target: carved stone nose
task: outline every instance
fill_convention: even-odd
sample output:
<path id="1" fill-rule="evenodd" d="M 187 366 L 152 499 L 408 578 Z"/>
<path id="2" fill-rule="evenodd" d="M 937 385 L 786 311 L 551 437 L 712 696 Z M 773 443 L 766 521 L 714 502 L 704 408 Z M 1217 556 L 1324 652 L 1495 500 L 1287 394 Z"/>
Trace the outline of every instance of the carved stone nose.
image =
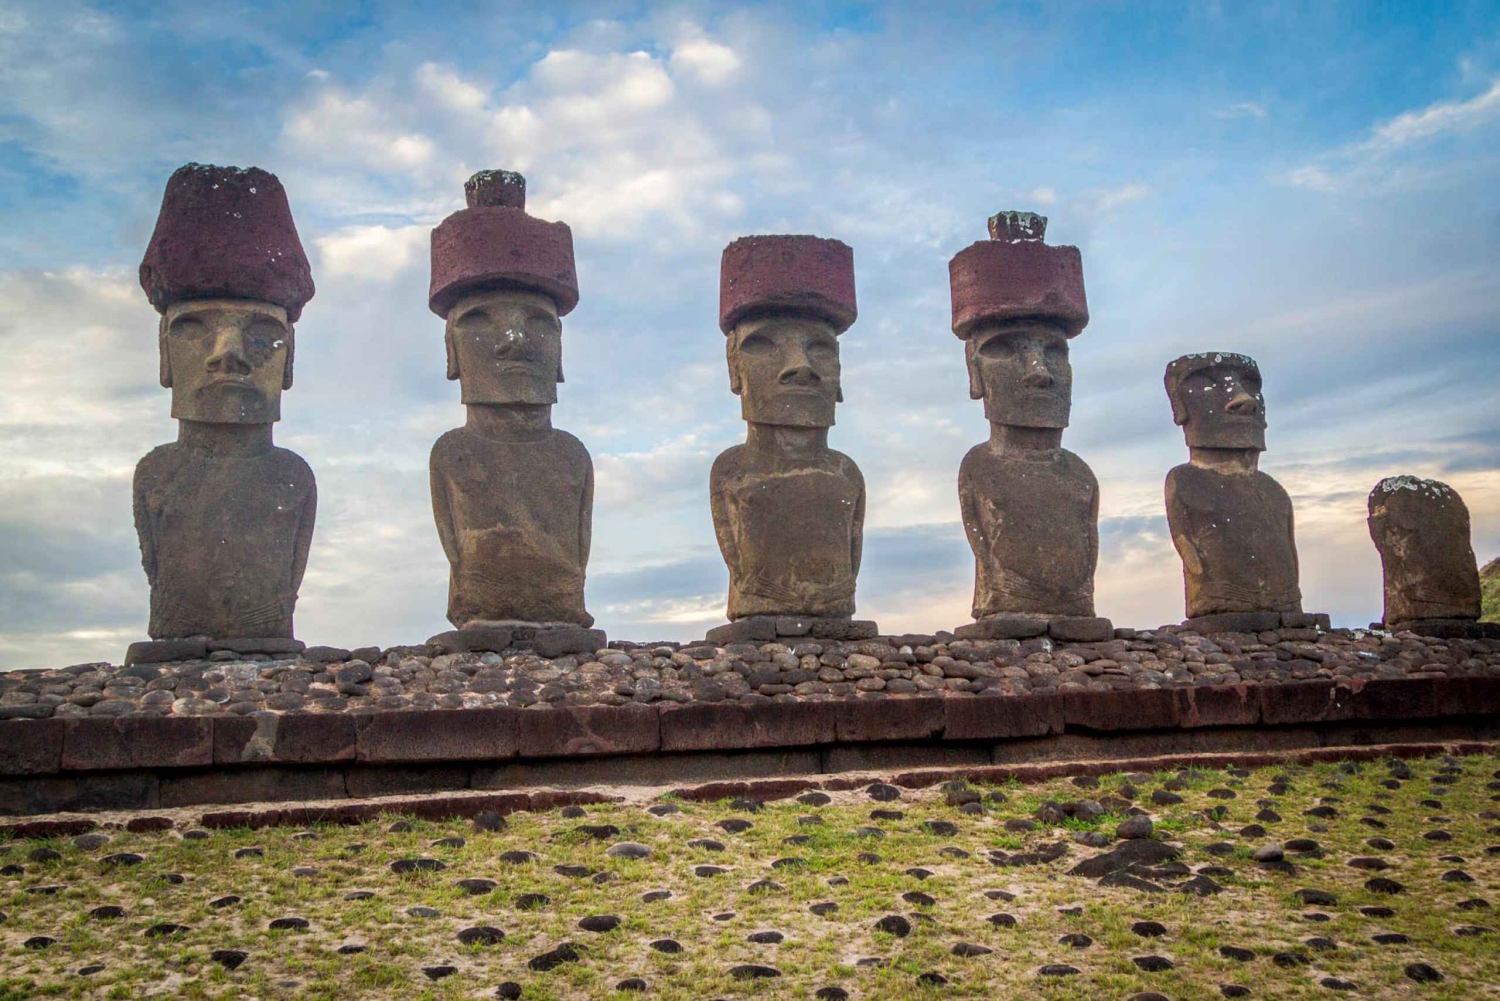
<path id="1" fill-rule="evenodd" d="M 1258 412 L 1259 405 L 1256 399 L 1245 391 L 1241 391 L 1235 394 L 1226 406 L 1226 411 L 1233 414 L 1252 416 Z"/>
<path id="2" fill-rule="evenodd" d="M 781 373 L 779 380 L 782 384 L 799 385 L 809 385 L 818 383 L 821 379 L 810 366 L 804 365 L 790 366 Z"/>
<path id="3" fill-rule="evenodd" d="M 1046 388 L 1052 385 L 1054 380 L 1046 368 L 1039 365 L 1033 365 L 1028 369 L 1023 381 L 1026 386 L 1036 388 Z"/>
<path id="4" fill-rule="evenodd" d="M 526 337 L 524 330 L 517 328 L 510 328 L 501 333 L 495 346 L 495 353 L 497 357 L 508 357 L 515 354 L 520 354 L 525 347 Z"/>
<path id="5" fill-rule="evenodd" d="M 243 338 L 232 334 L 224 334 L 216 338 L 213 350 L 206 362 L 206 366 L 209 371 L 217 373 L 222 372 L 239 375 L 249 374 L 251 368 L 244 351 Z"/>

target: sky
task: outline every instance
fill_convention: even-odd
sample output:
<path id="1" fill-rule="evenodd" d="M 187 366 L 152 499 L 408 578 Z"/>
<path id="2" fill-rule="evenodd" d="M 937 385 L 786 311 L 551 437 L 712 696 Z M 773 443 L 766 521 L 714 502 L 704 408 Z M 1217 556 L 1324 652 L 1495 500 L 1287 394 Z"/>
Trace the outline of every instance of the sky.
<path id="1" fill-rule="evenodd" d="M 860 318 L 841 339 L 845 397 L 829 442 L 859 463 L 870 491 L 857 610 L 889 632 L 940 630 L 968 622 L 974 567 L 959 521 L 955 474 L 963 454 L 989 434 L 980 403 L 968 399 L 961 342 L 951 334 L 947 263 L 1002 209 L 1048 215 L 1048 242 L 1081 248 L 1092 322 L 1072 343 L 1074 406 L 1065 444 L 1093 467 L 1102 488 L 1097 612 L 1144 628 L 1183 618 L 1182 571 L 1166 530 L 1161 484 L 1187 453 L 1161 384 L 1165 363 L 1190 350 L 1244 351 L 1261 364 L 1270 425 L 1261 467 L 1288 488 L 1295 506 L 1305 608 L 1357 626 L 1381 617 L 1381 569 L 1365 525 L 1365 496 L 1382 476 L 1405 473 L 1444 479 L 1467 500 L 1480 562 L 1500 551 L 1500 3 L 569 3 L 84 3 L 0 1 L 0 670 L 113 659 L 146 633 L 148 595 L 130 512 L 134 463 L 177 433 L 157 377 L 156 316 L 135 278 L 169 174 L 186 161 L 267 168 L 283 180 L 318 287 L 297 328 L 296 376 L 275 439 L 308 459 L 318 479 L 319 518 L 296 616 L 299 639 L 348 647 L 418 642 L 445 628 L 447 567 L 432 520 L 426 464 L 433 440 L 464 421 L 456 384 L 445 379 L 442 321 L 426 309 L 429 230 L 463 203 L 462 181 L 481 168 L 525 173 L 531 214 L 571 225 L 582 301 L 564 321 L 565 382 L 552 418 L 591 450 L 597 482 L 587 604 L 612 639 L 693 639 L 723 619 L 728 577 L 713 536 L 706 483 L 713 456 L 744 438 L 717 324 L 718 256 L 738 235 L 793 232 L 838 238 L 853 246 Z"/>

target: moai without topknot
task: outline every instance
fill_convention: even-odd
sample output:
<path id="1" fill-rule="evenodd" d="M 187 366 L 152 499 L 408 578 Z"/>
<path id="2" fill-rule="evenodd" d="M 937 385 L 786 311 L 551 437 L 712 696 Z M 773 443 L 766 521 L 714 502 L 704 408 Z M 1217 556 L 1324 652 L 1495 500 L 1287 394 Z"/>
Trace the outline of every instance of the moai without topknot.
<path id="1" fill-rule="evenodd" d="M 1500 638 L 1500 624 L 1477 622 L 1481 614 L 1482 592 L 1476 558 L 1471 544 L 1469 511 L 1459 494 L 1445 483 L 1406 475 L 1382 479 L 1368 497 L 1368 527 L 1384 568 L 1384 620 L 1374 626 L 1445 638 Z"/>
<path id="2" fill-rule="evenodd" d="M 446 321 L 447 378 L 459 381 L 468 421 L 437 439 L 430 457 L 431 494 L 437 530 L 450 565 L 448 619 L 457 628 L 428 641 L 455 652 L 529 647 L 546 656 L 598 650 L 607 644 L 584 605 L 585 576 L 590 551 L 594 479 L 590 454 L 576 437 L 551 425 L 551 411 L 563 378 L 561 322 L 579 299 L 570 228 L 565 224 L 542 221 L 525 213 L 525 178 L 506 170 L 476 173 L 465 185 L 467 207 L 450 215 L 432 231 L 430 309 Z"/>
<path id="3" fill-rule="evenodd" d="M 1246 355 L 1224 352 L 1188 354 L 1168 364 L 1164 382 L 1176 422 L 1183 429 L 1191 460 L 1170 470 L 1165 482 L 1165 495 L 1169 528 L 1184 569 L 1187 619 L 1184 626 L 1203 632 L 1250 632 L 1329 625 L 1326 615 L 1303 614 L 1292 504 L 1279 482 L 1257 469 L 1259 456 L 1265 449 L 1266 414 L 1259 365 Z"/>
<path id="4" fill-rule="evenodd" d="M 860 565 L 866 494 L 862 474 L 852 459 L 828 447 L 828 428 L 834 424 L 835 405 L 842 400 L 838 338 L 857 316 L 852 250 L 842 242 L 810 236 L 756 236 L 741 238 L 725 248 L 721 263 L 720 327 L 724 331 L 731 391 L 740 397 L 748 438 L 719 455 L 711 468 L 710 489 L 715 534 L 729 571 L 728 623 L 707 632 L 710 642 L 771 641 L 779 637 L 868 638 L 878 634 L 875 622 L 854 620 L 856 579 Z"/>
<path id="5" fill-rule="evenodd" d="M 1104 641 L 1113 637 L 1113 623 L 1094 614 L 1094 576 L 1098 555 L 1099 484 L 1087 463 L 1060 445 L 1071 407 L 1070 342 L 1089 322 L 1080 255 L 1077 247 L 1045 245 L 1046 218 L 1031 213 L 1007 211 L 989 219 L 990 239 L 974 243 L 950 260 L 953 331 L 964 342 L 971 398 L 983 400 L 991 438 L 970 450 L 959 467 L 958 490 L 964 527 L 975 557 L 974 622 L 954 630 L 960 638 L 1022 638 L 1046 634 L 1069 641 Z"/>
<path id="6" fill-rule="evenodd" d="M 133 492 L 135 521 L 150 592 L 149 642 L 131 645 L 127 664 L 202 657 L 211 649 L 276 653 L 302 650 L 293 632 L 293 613 L 308 557 L 316 511 L 316 486 L 312 471 L 300 456 L 273 445 L 272 428 L 280 418 L 280 394 L 293 385 L 294 325 L 315 289 L 284 190 L 276 177 L 262 169 L 187 164 L 168 180 L 155 230 L 139 270 L 140 283 L 159 314 L 160 382 L 172 392 L 171 415 L 179 421 L 179 440 L 153 449 L 136 467 Z"/>

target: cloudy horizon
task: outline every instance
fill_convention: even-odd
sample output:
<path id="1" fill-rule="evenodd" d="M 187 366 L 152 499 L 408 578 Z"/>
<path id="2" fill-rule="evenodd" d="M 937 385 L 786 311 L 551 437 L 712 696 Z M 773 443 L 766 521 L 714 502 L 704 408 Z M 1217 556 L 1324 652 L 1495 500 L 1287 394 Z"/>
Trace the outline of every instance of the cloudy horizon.
<path id="1" fill-rule="evenodd" d="M 145 634 L 147 598 L 130 509 L 130 475 L 142 454 L 177 435 L 156 371 L 156 316 L 135 278 L 168 175 L 184 161 L 264 167 L 282 179 L 319 289 L 297 326 L 297 370 L 275 438 L 307 459 L 318 478 L 319 518 L 296 616 L 299 639 L 342 646 L 412 644 L 445 629 L 447 566 L 432 522 L 426 464 L 433 440 L 464 420 L 456 385 L 444 379 L 443 323 L 426 309 L 429 230 L 463 203 L 462 182 L 479 168 L 514 168 L 528 178 L 528 212 L 572 227 L 582 301 L 562 324 L 566 374 L 552 419 L 589 447 L 597 478 L 587 605 L 613 639 L 690 639 L 723 619 L 727 579 L 708 514 L 708 465 L 744 434 L 716 323 L 719 251 L 741 234 L 802 231 L 853 246 L 860 318 L 841 339 L 845 397 L 829 442 L 859 462 L 870 489 L 857 613 L 893 633 L 951 628 L 968 620 L 974 567 L 958 518 L 956 475 L 963 452 L 988 435 L 980 404 L 968 398 L 961 343 L 951 334 L 946 264 L 1003 208 L 1048 215 L 1048 243 L 1080 246 L 1092 321 L 1072 343 L 1075 406 L 1064 443 L 1093 467 L 1102 491 L 1097 610 L 1120 625 L 1153 626 L 1183 617 L 1182 571 L 1166 531 L 1161 482 L 1187 455 L 1160 382 L 1166 362 L 1190 350 L 1240 350 L 1262 366 L 1270 427 L 1261 467 L 1289 489 L 1296 511 L 1304 607 L 1356 626 L 1381 616 L 1380 566 L 1365 525 L 1365 496 L 1384 475 L 1440 477 L 1466 499 L 1481 564 L 1500 551 L 1500 31 L 1491 5 L 1457 3 L 1397 17 L 1375 7 L 1187 4 L 1164 11 L 1093 5 L 586 3 L 542 14 L 521 4 L 363 7 L 357 19 L 323 6 L 160 4 L 134 11 L 62 1 L 0 4 L 0 337 L 8 378 L 0 409 L 0 670 L 113 659 Z"/>

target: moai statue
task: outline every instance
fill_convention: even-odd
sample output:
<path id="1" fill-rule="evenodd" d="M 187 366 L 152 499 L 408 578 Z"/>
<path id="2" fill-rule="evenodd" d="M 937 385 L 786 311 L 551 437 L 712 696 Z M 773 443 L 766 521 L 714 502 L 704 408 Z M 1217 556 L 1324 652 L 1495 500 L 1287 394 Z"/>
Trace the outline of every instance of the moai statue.
<path id="1" fill-rule="evenodd" d="M 835 405 L 842 400 L 838 337 L 856 320 L 853 251 L 843 242 L 802 235 L 742 237 L 725 247 L 721 262 L 720 326 L 725 334 L 731 391 L 740 397 L 747 441 L 718 455 L 711 470 L 710 491 L 716 537 L 729 571 L 728 624 L 708 631 L 710 642 L 767 641 L 793 636 L 838 639 L 870 638 L 878 633 L 874 622 L 854 620 L 856 579 L 860 565 L 866 492 L 862 475 L 852 459 L 828 447 L 828 428 L 834 424 Z"/>
<path id="2" fill-rule="evenodd" d="M 562 378 L 561 321 L 579 302 L 571 234 L 567 224 L 542 221 L 525 213 L 525 178 L 508 171 L 482 171 L 465 183 L 466 205 L 432 231 L 430 309 L 446 321 L 447 378 L 460 382 L 467 423 L 439 437 L 430 454 L 431 495 L 437 530 L 450 565 L 448 619 L 458 630 L 434 637 L 428 642 L 457 652 L 529 647 L 546 656 L 597 650 L 607 644 L 584 605 L 584 586 L 591 541 L 593 470 L 589 453 L 576 437 L 552 426 L 551 413 Z"/>
<path id="3" fill-rule="evenodd" d="M 1500 625 L 1479 623 L 1482 595 L 1477 562 L 1470 541 L 1470 517 L 1463 499 L 1449 486 L 1438 481 L 1405 475 L 1382 479 L 1368 497 L 1368 527 L 1384 568 L 1384 627 L 1440 637 L 1500 637 Z"/>
<path id="4" fill-rule="evenodd" d="M 1099 485 L 1087 463 L 1060 445 L 1071 409 L 1070 342 L 1089 322 L 1079 249 L 1044 244 L 1046 218 L 1026 212 L 1004 212 L 989 219 L 990 239 L 974 243 L 950 260 L 953 332 L 964 341 L 971 399 L 982 399 L 991 437 L 968 452 L 959 468 L 958 489 L 963 522 L 975 559 L 974 622 L 954 630 L 962 638 L 1021 638 L 1046 634 L 1064 640 L 1101 641 L 1113 638 L 1112 622 L 1095 616 L 1093 595 L 1098 549 Z"/>
<path id="5" fill-rule="evenodd" d="M 141 285 L 159 313 L 160 382 L 172 392 L 171 415 L 179 421 L 178 441 L 155 448 L 136 467 L 133 492 L 135 521 L 150 591 L 149 634 L 155 642 L 131 645 L 126 662 L 184 659 L 218 648 L 249 652 L 292 652 L 302 649 L 293 632 L 293 614 L 310 547 L 316 511 L 316 487 L 312 471 L 300 456 L 273 445 L 272 428 L 280 416 L 280 394 L 293 385 L 294 325 L 315 289 L 282 184 L 266 170 L 189 164 L 178 169 L 168 181 L 156 226 L 139 271 Z"/>
<path id="6" fill-rule="evenodd" d="M 1184 568 L 1187 627 L 1204 632 L 1253 632 L 1327 624 L 1326 616 L 1303 615 L 1292 506 L 1288 494 L 1275 479 L 1258 470 L 1258 459 L 1265 446 L 1266 418 L 1260 371 L 1254 360 L 1240 353 L 1206 352 L 1186 355 L 1168 364 L 1164 382 L 1176 423 L 1183 428 L 1191 460 L 1170 470 L 1165 482 L 1165 498 L 1170 531 Z"/>

